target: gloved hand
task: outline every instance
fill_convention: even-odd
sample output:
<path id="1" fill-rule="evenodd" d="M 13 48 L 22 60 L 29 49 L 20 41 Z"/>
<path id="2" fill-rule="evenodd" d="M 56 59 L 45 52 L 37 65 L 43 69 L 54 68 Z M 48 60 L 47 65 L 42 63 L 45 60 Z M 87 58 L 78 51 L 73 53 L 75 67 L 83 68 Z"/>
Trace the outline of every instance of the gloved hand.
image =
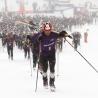
<path id="1" fill-rule="evenodd" d="M 72 36 L 68 35 L 69 38 L 72 39 Z"/>
<path id="2" fill-rule="evenodd" d="M 65 36 L 69 34 L 65 31 L 61 31 L 59 34 L 60 37 L 67 37 Z"/>
<path id="3" fill-rule="evenodd" d="M 40 41 L 42 40 L 42 34 L 40 34 L 39 36 L 38 34 L 37 40 Z"/>

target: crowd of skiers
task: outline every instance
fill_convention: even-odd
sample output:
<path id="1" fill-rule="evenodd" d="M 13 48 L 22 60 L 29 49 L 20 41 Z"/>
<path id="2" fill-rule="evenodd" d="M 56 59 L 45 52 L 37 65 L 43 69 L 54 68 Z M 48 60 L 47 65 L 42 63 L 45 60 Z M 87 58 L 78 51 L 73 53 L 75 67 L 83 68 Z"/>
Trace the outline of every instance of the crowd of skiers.
<path id="1" fill-rule="evenodd" d="M 69 35 L 66 31 L 62 31 L 58 33 L 53 31 L 52 30 L 52 25 L 49 23 L 44 23 L 43 26 L 39 32 L 40 33 L 33 33 L 35 32 L 28 34 L 14 34 L 11 32 L 3 33 L 2 37 L 1 35 L 2 41 L 2 46 L 5 47 L 7 45 L 8 58 L 11 58 L 13 61 L 13 48 L 15 44 L 19 49 L 24 50 L 24 57 L 30 59 L 30 52 L 32 52 L 33 63 L 32 67 L 35 69 L 37 64 L 38 64 L 42 71 L 43 84 L 46 88 L 48 86 L 48 82 L 50 86 L 53 91 L 55 88 L 55 83 L 54 85 L 55 77 L 55 71 L 56 55 L 56 48 L 58 48 L 61 52 L 63 47 L 63 43 L 64 39 L 66 42 L 66 37 L 67 37 L 71 38 L 74 46 L 74 49 L 77 50 L 77 46 L 80 45 L 81 34 L 79 32 L 75 32 L 71 34 L 73 35 Z M 50 75 L 48 79 L 47 73 L 48 68 L 48 66 L 50 69 Z M 48 81 L 49 80 L 49 83 Z"/>
<path id="2" fill-rule="evenodd" d="M 71 32 L 72 28 L 72 27 L 76 27 L 76 26 L 80 27 L 86 23 L 90 24 L 93 23 L 93 18 L 91 17 L 84 18 L 82 17 L 83 18 L 77 17 L 68 17 L 70 18 L 65 17 L 61 17 L 49 16 L 50 17 L 46 16 L 38 16 L 38 15 L 30 17 L 31 16 L 24 16 L 26 15 L 22 16 L 17 14 L 13 14 L 10 13 L 6 14 L 0 14 L 0 32 L 7 32 L 4 30 L 8 29 L 7 30 L 15 32 L 13 33 L 18 33 L 27 32 L 25 33 L 29 32 L 28 26 L 26 25 L 21 24 L 17 25 L 16 21 L 22 21 L 29 20 L 27 21 L 33 20 L 33 22 L 37 25 L 32 29 L 36 29 L 37 31 L 39 30 L 39 26 L 41 22 L 46 22 L 48 21 L 53 25 L 54 31 L 60 32 L 60 31 L 65 29 L 69 31 L 70 30 Z"/>
<path id="3" fill-rule="evenodd" d="M 32 67 L 35 68 L 36 68 L 37 63 L 38 65 L 42 71 L 43 85 L 44 87 L 48 87 L 48 83 L 50 86 L 52 91 L 53 90 L 54 92 L 55 86 L 55 72 L 56 54 L 56 50 L 58 47 L 61 52 L 63 47 L 63 42 L 66 41 L 66 37 L 71 38 L 73 43 L 74 49 L 77 50 L 78 45 L 80 45 L 81 34 L 79 32 L 75 32 L 71 34 L 73 35 L 69 35 L 65 30 L 61 29 L 60 33 L 59 30 L 54 31 L 56 28 L 54 30 L 52 29 L 56 26 L 50 22 L 43 22 L 40 27 L 39 29 L 38 27 L 38 33 L 35 32 L 36 26 L 31 20 L 29 22 L 25 21 L 25 22 L 23 21 L 17 24 L 15 28 L 15 24 L 14 26 L 11 26 L 15 29 L 12 31 L 12 29 L 9 29 L 10 27 L 9 25 L 5 24 L 5 28 L 7 25 L 7 28 L 6 29 L 1 26 L 1 29 L 2 33 L 0 33 L 0 36 L 2 41 L 2 45 L 3 47 L 7 46 L 8 58 L 13 60 L 13 55 L 14 57 L 13 50 L 13 49 L 15 45 L 19 48 L 18 49 L 24 50 L 24 57 L 30 59 L 30 53 L 32 53 L 33 63 Z M 48 68 L 50 69 L 50 73 L 49 78 L 47 72 Z M 19 29 L 20 25 L 24 27 L 23 29 L 22 27 L 21 30 Z M 16 28 L 18 25 L 18 29 L 17 32 L 15 32 Z M 29 27 L 27 30 L 25 27 Z M 31 33 L 28 33 L 29 32 Z"/>

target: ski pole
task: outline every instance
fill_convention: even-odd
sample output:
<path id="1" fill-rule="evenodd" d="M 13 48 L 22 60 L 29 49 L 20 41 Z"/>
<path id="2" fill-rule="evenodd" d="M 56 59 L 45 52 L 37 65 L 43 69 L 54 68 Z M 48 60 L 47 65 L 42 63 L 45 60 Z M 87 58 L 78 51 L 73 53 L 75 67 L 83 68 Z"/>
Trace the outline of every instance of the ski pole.
<path id="1" fill-rule="evenodd" d="M 59 50 L 57 50 L 57 78 L 59 75 Z"/>
<path id="2" fill-rule="evenodd" d="M 74 50 L 87 62 L 90 66 L 91 67 L 98 73 L 98 70 L 86 59 L 78 50 Z M 66 40 L 70 45 L 70 46 L 74 48 L 72 44 L 67 40 Z"/>
<path id="3" fill-rule="evenodd" d="M 41 42 L 39 42 L 39 49 L 38 62 L 37 73 L 36 82 L 35 93 L 37 90 L 38 78 L 39 66 L 40 62 L 39 64 L 40 60 L 40 56 L 41 50 Z"/>
<path id="4" fill-rule="evenodd" d="M 36 78 L 36 82 L 35 93 L 37 91 L 37 87 L 38 81 L 38 73 L 39 69 L 39 65 L 38 63 L 37 74 Z"/>
<path id="5" fill-rule="evenodd" d="M 32 64 L 31 64 L 31 55 L 30 56 L 31 77 L 32 77 Z M 31 54 L 31 53 L 30 53 Z"/>

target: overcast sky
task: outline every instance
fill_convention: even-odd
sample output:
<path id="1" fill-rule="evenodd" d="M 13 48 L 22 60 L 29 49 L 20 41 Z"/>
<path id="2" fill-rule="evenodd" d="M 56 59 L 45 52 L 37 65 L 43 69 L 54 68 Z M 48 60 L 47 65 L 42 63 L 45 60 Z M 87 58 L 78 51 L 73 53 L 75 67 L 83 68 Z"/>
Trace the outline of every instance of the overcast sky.
<path id="1" fill-rule="evenodd" d="M 18 5 L 20 0 L 7 0 L 8 10 L 18 10 L 19 9 Z M 46 1 L 44 0 L 23 0 L 25 1 L 25 5 L 26 9 L 31 9 L 32 7 L 32 2 L 37 2 L 39 6 L 39 7 L 43 7 L 41 6 L 45 3 L 42 1 Z M 83 4 L 84 2 L 91 1 L 93 3 L 98 4 L 98 0 L 71 0 L 71 2 L 73 2 L 75 4 Z M 4 9 L 4 0 L 0 0 L 0 10 Z M 60 0 L 63 1 L 65 0 Z"/>

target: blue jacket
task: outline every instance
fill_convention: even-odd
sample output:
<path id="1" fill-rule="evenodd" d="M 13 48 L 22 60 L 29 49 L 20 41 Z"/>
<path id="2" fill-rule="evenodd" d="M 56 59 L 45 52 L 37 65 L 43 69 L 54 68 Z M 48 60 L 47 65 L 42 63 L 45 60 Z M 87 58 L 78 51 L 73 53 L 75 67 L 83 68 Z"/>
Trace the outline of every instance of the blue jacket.
<path id="1" fill-rule="evenodd" d="M 52 33 L 48 36 L 47 36 L 42 32 L 40 32 L 36 34 L 32 37 L 32 43 L 35 43 L 39 42 L 39 48 L 38 46 L 40 53 L 40 55 L 47 56 L 55 54 L 55 49 L 56 41 L 58 37 L 59 34 L 58 34 L 54 32 L 50 32 Z"/>

